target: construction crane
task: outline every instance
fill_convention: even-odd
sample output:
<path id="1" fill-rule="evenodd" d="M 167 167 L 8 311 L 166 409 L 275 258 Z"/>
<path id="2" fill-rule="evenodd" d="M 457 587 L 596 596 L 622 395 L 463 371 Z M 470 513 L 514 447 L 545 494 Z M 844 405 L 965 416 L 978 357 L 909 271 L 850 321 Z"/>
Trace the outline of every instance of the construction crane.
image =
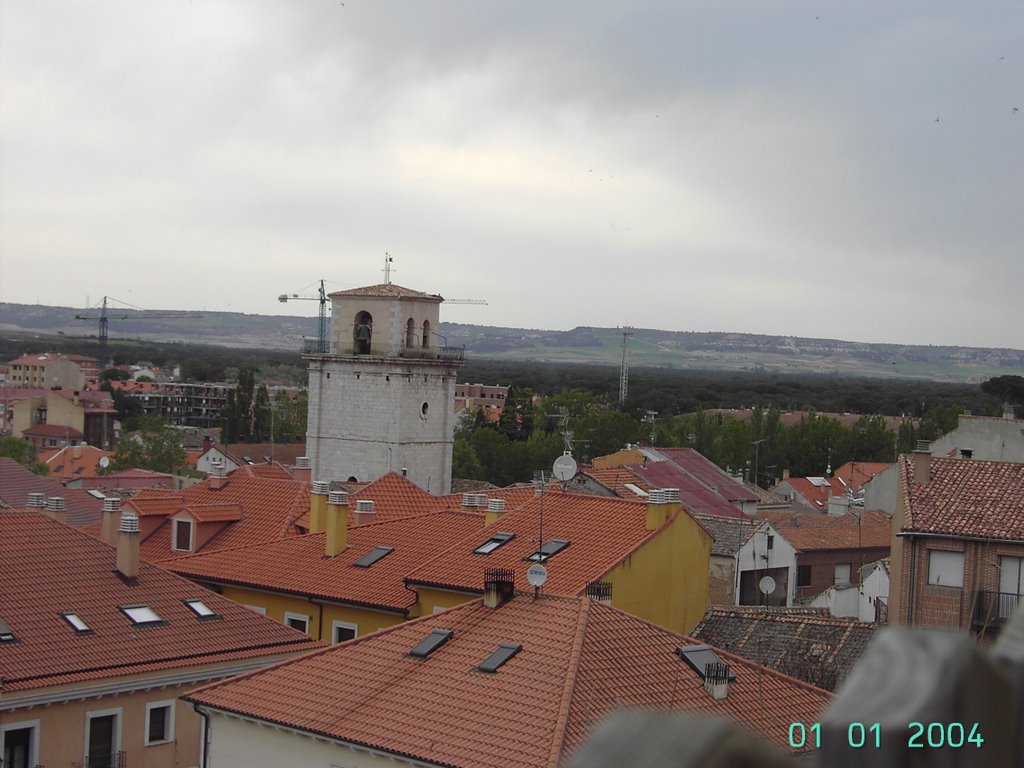
<path id="1" fill-rule="evenodd" d="M 477 305 L 486 305 L 489 303 L 485 300 L 475 299 L 444 299 L 445 303 L 452 304 Z"/>
<path id="2" fill-rule="evenodd" d="M 319 301 L 319 318 L 317 348 L 318 354 L 327 354 L 328 349 L 327 338 L 328 333 L 327 328 L 327 297 L 324 280 L 319 280 L 319 295 L 281 294 L 278 298 L 280 302 L 285 303 L 291 300 L 310 300 Z"/>
<path id="3" fill-rule="evenodd" d="M 628 338 L 634 334 L 634 328 L 631 326 L 622 326 L 622 356 L 620 374 L 620 380 L 619 401 L 620 407 L 625 405 L 628 392 L 628 371 L 629 367 L 628 360 Z"/>
<path id="4" fill-rule="evenodd" d="M 116 301 L 123 304 L 128 304 L 113 297 L 104 296 L 98 315 L 75 314 L 75 320 L 98 320 L 98 335 L 100 346 L 100 370 L 107 368 L 110 361 L 108 352 L 109 320 L 124 320 L 130 317 L 128 313 L 112 315 L 108 313 L 108 301 Z M 166 313 L 151 312 L 134 307 L 138 311 L 144 313 L 138 320 L 192 318 L 200 318 L 204 315 L 178 312 Z"/>

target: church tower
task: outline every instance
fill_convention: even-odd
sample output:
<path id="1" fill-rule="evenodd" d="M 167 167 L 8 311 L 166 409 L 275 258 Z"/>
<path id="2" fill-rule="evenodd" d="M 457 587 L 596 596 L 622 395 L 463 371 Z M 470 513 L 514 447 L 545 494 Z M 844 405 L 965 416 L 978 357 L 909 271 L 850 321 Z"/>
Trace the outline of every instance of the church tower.
<path id="1" fill-rule="evenodd" d="M 307 428 L 307 452 L 310 458 L 313 479 L 371 481 L 392 470 L 401 472 L 418 485 L 433 494 L 450 493 L 454 421 L 454 395 L 457 368 L 464 360 L 464 348 L 447 348 L 437 333 L 441 296 L 424 293 L 389 283 L 331 293 L 332 312 L 328 353 L 304 355 L 309 362 L 309 404 Z"/>

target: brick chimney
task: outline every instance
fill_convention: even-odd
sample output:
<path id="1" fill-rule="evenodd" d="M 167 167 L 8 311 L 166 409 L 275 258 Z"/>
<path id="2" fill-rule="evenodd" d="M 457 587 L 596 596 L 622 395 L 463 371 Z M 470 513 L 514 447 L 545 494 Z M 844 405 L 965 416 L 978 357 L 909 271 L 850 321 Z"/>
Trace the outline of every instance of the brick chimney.
<path id="1" fill-rule="evenodd" d="M 313 481 L 310 496 L 309 529 L 310 533 L 320 533 L 325 531 L 326 521 L 326 511 L 327 499 L 330 487 L 329 481 Z"/>
<path id="2" fill-rule="evenodd" d="M 487 500 L 487 510 L 485 516 L 485 527 L 489 526 L 495 523 L 504 516 L 506 509 L 505 499 L 491 498 Z"/>
<path id="3" fill-rule="evenodd" d="M 348 494 L 343 491 L 330 491 L 327 497 L 326 510 L 326 520 L 325 555 L 332 558 L 347 549 L 347 538 L 349 511 L 348 502 Z"/>
<path id="4" fill-rule="evenodd" d="M 515 592 L 514 580 L 515 574 L 513 569 L 486 569 L 485 574 L 483 604 L 489 608 L 497 608 L 512 598 Z"/>
<path id="5" fill-rule="evenodd" d="M 47 498 L 46 507 L 46 514 L 59 522 L 66 523 L 66 511 L 65 498 L 58 496 Z"/>
<path id="6" fill-rule="evenodd" d="M 917 447 L 913 452 L 913 482 L 920 484 L 926 484 L 930 483 L 930 477 L 932 456 L 930 449 L 930 443 L 927 441 L 919 441 Z"/>
<path id="7" fill-rule="evenodd" d="M 140 533 L 138 517 L 132 512 L 127 510 L 122 512 L 120 526 L 117 533 L 117 555 L 116 562 L 117 572 L 127 581 L 132 584 L 139 576 L 140 552 Z"/>
<path id="8" fill-rule="evenodd" d="M 104 542 L 111 546 L 116 546 L 117 542 L 117 531 L 119 524 L 121 499 L 118 497 L 105 497 L 103 503 L 103 508 L 101 522 L 101 537 Z"/>
<path id="9" fill-rule="evenodd" d="M 292 470 L 292 474 L 296 479 L 307 483 L 311 482 L 311 465 L 309 457 L 306 456 L 296 457 L 294 468 Z"/>
<path id="10" fill-rule="evenodd" d="M 667 488 L 665 489 L 653 489 L 649 492 L 646 516 L 646 529 L 652 531 L 658 529 L 676 514 L 680 508 L 678 488 Z"/>

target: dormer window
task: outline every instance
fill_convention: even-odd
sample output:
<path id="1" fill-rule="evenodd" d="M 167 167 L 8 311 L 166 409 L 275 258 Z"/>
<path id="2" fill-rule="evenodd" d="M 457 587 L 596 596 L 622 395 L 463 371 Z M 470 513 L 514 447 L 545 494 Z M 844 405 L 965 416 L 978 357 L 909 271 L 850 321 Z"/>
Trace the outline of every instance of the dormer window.
<path id="1" fill-rule="evenodd" d="M 541 563 L 545 562 L 570 544 L 569 540 L 553 539 L 549 539 L 537 550 L 526 558 L 528 561 Z"/>
<path id="2" fill-rule="evenodd" d="M 193 537 L 193 524 L 191 519 L 178 519 L 174 521 L 172 548 L 177 551 L 192 551 Z"/>

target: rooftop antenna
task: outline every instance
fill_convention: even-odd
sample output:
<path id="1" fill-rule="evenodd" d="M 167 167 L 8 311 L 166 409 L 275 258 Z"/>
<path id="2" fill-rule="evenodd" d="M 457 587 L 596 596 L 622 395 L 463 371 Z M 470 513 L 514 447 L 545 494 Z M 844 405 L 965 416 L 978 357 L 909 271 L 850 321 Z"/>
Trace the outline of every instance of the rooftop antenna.
<path id="1" fill-rule="evenodd" d="M 647 410 L 642 420 L 644 422 L 649 422 L 651 426 L 650 437 L 650 445 L 654 447 L 656 439 L 656 417 L 659 413 L 657 411 Z"/>
<path id="2" fill-rule="evenodd" d="M 626 325 L 622 327 L 622 355 L 620 375 L 619 403 L 620 407 L 625 405 L 628 392 L 628 338 L 634 334 L 634 327 Z"/>
<path id="3" fill-rule="evenodd" d="M 385 253 L 384 268 L 383 270 L 385 278 L 385 284 L 391 284 L 391 279 L 390 274 L 392 269 L 391 265 L 393 261 L 393 259 L 388 252 Z"/>

